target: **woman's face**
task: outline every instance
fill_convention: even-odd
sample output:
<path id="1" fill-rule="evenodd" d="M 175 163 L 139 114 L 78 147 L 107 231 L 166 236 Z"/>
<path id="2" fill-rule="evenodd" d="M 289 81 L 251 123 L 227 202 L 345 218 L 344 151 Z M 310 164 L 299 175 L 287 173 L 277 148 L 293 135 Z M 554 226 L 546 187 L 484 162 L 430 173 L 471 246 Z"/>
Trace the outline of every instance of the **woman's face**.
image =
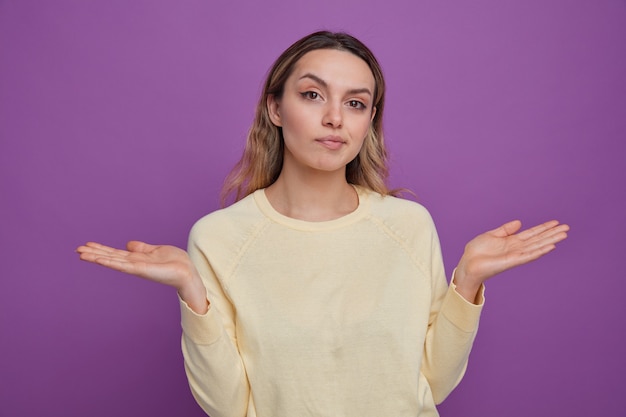
<path id="1" fill-rule="evenodd" d="M 267 99 L 271 121 L 282 129 L 285 146 L 283 166 L 283 173 L 293 170 L 306 171 L 345 172 L 345 166 L 358 155 L 376 110 L 373 106 L 375 83 L 373 75 L 366 62 L 352 53 L 330 49 L 322 49 L 308 52 L 296 63 L 292 73 L 285 83 L 282 97 L 278 100 L 271 96 Z"/>

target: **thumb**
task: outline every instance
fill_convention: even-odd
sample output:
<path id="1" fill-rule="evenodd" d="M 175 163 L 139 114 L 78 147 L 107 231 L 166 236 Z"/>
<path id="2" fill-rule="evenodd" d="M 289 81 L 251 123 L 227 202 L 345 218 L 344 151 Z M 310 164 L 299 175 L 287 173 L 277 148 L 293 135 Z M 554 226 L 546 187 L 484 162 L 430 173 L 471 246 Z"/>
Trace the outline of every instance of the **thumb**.
<path id="1" fill-rule="evenodd" d="M 506 237 L 514 234 L 519 231 L 522 226 L 521 221 L 517 220 L 512 221 L 508 222 L 497 228 L 492 231 L 493 235 L 497 237 Z"/>
<path id="2" fill-rule="evenodd" d="M 129 241 L 126 246 L 128 251 L 133 252 L 147 253 L 155 249 L 157 247 L 156 246 L 148 244 L 144 242 L 138 241 Z"/>

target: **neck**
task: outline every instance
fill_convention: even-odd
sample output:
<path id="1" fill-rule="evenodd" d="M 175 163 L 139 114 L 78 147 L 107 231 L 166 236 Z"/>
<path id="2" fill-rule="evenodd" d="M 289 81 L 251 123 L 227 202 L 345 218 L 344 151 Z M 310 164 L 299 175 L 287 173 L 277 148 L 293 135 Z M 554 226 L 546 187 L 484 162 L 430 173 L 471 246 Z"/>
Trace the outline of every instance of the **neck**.
<path id="1" fill-rule="evenodd" d="M 265 190 L 267 198 L 276 211 L 288 217 L 308 221 L 327 221 L 342 217 L 356 210 L 359 203 L 358 196 L 353 186 L 345 180 L 345 170 L 338 172 L 318 172 L 301 175 L 285 175 L 284 170 L 275 182 Z"/>

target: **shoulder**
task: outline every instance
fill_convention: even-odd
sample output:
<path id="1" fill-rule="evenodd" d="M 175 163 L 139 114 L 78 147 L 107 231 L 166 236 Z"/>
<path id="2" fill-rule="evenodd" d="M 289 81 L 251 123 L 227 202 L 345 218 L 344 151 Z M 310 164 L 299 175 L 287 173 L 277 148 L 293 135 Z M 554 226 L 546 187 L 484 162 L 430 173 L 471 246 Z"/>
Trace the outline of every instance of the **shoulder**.
<path id="1" fill-rule="evenodd" d="M 414 201 L 392 196 L 383 196 L 375 192 L 367 191 L 370 207 L 370 212 L 373 217 L 379 219 L 385 223 L 400 226 L 405 226 L 418 224 L 422 226 L 431 226 L 433 223 L 432 217 L 428 210 L 422 205 Z"/>
<path id="2" fill-rule="evenodd" d="M 374 192 L 366 191 L 369 205 L 369 219 L 384 233 L 398 242 L 404 247 L 422 251 L 430 250 L 433 244 L 438 242 L 438 238 L 436 228 L 431 215 L 425 207 L 417 202 L 397 197 L 389 196 L 383 196 Z"/>
<path id="3" fill-rule="evenodd" d="M 231 236 L 245 234 L 249 230 L 255 228 L 264 218 L 258 209 L 251 194 L 239 201 L 225 208 L 217 210 L 206 215 L 198 220 L 191 229 L 190 234 L 190 240 L 197 241 L 205 240 L 214 237 L 219 239 L 223 239 L 227 236 Z"/>

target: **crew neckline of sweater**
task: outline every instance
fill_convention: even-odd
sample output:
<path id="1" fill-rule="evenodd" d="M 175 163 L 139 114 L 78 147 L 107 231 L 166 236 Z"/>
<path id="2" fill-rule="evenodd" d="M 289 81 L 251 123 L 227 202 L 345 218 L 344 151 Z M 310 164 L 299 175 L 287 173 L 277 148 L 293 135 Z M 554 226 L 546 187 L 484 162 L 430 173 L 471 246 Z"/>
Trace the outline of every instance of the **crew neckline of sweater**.
<path id="1" fill-rule="evenodd" d="M 273 221 L 291 228 L 306 231 L 314 231 L 334 229 L 354 223 L 364 217 L 367 210 L 369 191 L 358 186 L 353 185 L 358 197 L 359 202 L 357 208 L 353 211 L 341 217 L 332 220 L 315 222 L 292 218 L 284 215 L 275 210 L 267 198 L 265 193 L 265 189 L 256 190 L 253 195 L 256 205 L 264 215 Z"/>

